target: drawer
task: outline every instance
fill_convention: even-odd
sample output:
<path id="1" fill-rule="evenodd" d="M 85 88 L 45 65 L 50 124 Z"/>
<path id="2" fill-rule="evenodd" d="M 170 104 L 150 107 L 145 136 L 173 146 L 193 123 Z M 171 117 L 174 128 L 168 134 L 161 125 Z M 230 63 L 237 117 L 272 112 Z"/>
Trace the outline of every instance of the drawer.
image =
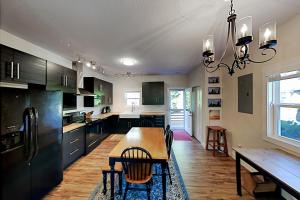
<path id="1" fill-rule="evenodd" d="M 88 154 L 90 152 L 100 144 L 100 139 L 95 139 L 97 140 L 90 141 L 90 142 L 86 144 L 86 154 Z"/>
<path id="2" fill-rule="evenodd" d="M 63 142 L 64 144 L 68 144 L 74 142 L 74 140 L 78 139 L 79 138 L 84 137 L 85 131 L 85 127 L 80 127 L 82 128 L 75 129 L 71 131 L 67 132 L 63 134 Z"/>
<path id="3" fill-rule="evenodd" d="M 84 148 L 83 147 L 81 148 L 77 148 L 70 152 L 66 153 L 64 153 L 63 158 L 63 162 L 64 168 L 65 168 L 78 159 L 79 159 L 84 152 Z"/>

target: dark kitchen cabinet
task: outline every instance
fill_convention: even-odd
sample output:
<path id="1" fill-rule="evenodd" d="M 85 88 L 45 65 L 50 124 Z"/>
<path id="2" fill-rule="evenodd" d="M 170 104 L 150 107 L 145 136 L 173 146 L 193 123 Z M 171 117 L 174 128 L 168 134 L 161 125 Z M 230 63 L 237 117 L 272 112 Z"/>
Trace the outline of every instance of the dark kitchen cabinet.
<path id="1" fill-rule="evenodd" d="M 111 105 L 113 102 L 113 87 L 112 83 L 107 82 L 93 77 L 84 77 L 84 89 L 90 92 L 95 94 L 95 96 L 94 97 L 90 96 L 85 96 L 84 99 L 84 106 L 87 107 L 93 107 L 101 105 Z"/>
<path id="2" fill-rule="evenodd" d="M 85 154 L 87 154 L 89 153 L 99 145 L 101 140 L 101 125 L 99 121 L 94 121 L 87 124 L 86 125 L 86 135 L 85 142 L 86 140 L 85 149 Z"/>
<path id="3" fill-rule="evenodd" d="M 165 116 L 163 115 L 141 115 L 140 118 L 140 125 L 142 126 L 141 122 L 145 120 L 149 121 L 150 122 L 153 124 L 153 127 L 160 127 L 164 128 L 165 126 Z"/>
<path id="4" fill-rule="evenodd" d="M 47 61 L 47 87 L 46 85 L 47 90 L 60 90 L 64 92 L 71 93 L 76 93 L 77 87 L 77 73 L 76 71 L 62 66 L 49 61 Z"/>
<path id="5" fill-rule="evenodd" d="M 142 104 L 145 105 L 164 105 L 164 82 L 143 82 L 142 85 Z"/>
<path id="6" fill-rule="evenodd" d="M 1 58 L 1 73 L 0 77 L 2 82 L 17 83 L 28 83 L 33 84 L 46 85 L 46 60 L 42 59 L 20 51 L 1 45 L 1 52 L 0 50 Z"/>
<path id="7" fill-rule="evenodd" d="M 140 125 L 140 119 L 132 118 L 119 118 L 119 133 L 125 134 L 133 127 L 139 127 Z"/>
<path id="8" fill-rule="evenodd" d="M 85 127 L 83 127 L 64 133 L 63 136 L 63 163 L 64 169 L 83 155 L 85 151 L 84 146 L 85 148 Z"/>

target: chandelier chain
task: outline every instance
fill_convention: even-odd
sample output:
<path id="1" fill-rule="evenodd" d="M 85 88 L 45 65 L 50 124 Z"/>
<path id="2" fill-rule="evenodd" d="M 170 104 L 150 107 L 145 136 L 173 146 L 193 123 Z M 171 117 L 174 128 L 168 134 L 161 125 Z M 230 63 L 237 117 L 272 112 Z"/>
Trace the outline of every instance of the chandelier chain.
<path id="1" fill-rule="evenodd" d="M 230 10 L 229 15 L 231 15 L 235 14 L 235 9 L 233 8 L 234 4 L 233 6 L 233 0 L 231 0 Z"/>

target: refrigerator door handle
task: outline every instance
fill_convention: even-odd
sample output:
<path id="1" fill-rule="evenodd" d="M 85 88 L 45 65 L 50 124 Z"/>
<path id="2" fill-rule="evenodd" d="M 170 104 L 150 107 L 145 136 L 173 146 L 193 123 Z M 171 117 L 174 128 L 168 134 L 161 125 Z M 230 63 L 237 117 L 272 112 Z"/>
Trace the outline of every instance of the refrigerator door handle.
<path id="1" fill-rule="evenodd" d="M 25 146 L 27 158 L 27 162 L 30 163 L 33 156 L 33 152 L 32 145 L 33 141 L 32 132 L 32 126 L 33 114 L 31 109 L 30 108 L 26 108 L 23 115 L 23 119 L 25 134 L 25 142 L 26 148 Z"/>
<path id="2" fill-rule="evenodd" d="M 32 109 L 33 113 L 34 121 L 34 153 L 33 157 L 34 159 L 37 155 L 39 150 L 38 141 L 38 117 L 39 119 L 38 115 L 38 111 L 37 109 L 33 107 Z"/>

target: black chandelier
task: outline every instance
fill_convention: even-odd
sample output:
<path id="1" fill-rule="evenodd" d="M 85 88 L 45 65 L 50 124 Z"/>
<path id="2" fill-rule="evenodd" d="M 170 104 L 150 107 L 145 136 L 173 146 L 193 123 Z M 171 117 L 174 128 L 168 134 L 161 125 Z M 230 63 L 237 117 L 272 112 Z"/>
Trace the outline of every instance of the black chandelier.
<path id="1" fill-rule="evenodd" d="M 213 35 L 209 35 L 206 39 L 203 40 L 203 63 L 206 68 L 206 71 L 211 73 L 223 67 L 227 68 L 229 74 L 232 75 L 234 74 L 236 69 L 245 69 L 246 65 L 250 63 L 263 63 L 271 60 L 276 54 L 276 49 L 272 48 L 277 44 L 276 35 L 276 22 L 274 21 L 269 22 L 260 27 L 259 32 L 259 47 L 262 51 L 261 54 L 268 57 L 264 60 L 256 61 L 250 58 L 249 51 L 249 44 L 253 41 L 252 28 L 252 16 L 245 17 L 241 19 L 236 23 L 236 18 L 237 16 L 233 7 L 233 0 L 231 0 L 231 6 L 228 19 L 227 17 L 228 26 L 227 39 L 226 44 L 226 48 L 223 53 L 218 63 L 219 64 L 214 64 L 214 48 Z M 230 37 L 231 35 L 231 43 L 233 51 L 234 60 L 231 66 L 223 62 L 224 57 L 226 53 L 229 43 Z M 271 52 L 271 55 L 267 56 L 267 52 Z"/>

